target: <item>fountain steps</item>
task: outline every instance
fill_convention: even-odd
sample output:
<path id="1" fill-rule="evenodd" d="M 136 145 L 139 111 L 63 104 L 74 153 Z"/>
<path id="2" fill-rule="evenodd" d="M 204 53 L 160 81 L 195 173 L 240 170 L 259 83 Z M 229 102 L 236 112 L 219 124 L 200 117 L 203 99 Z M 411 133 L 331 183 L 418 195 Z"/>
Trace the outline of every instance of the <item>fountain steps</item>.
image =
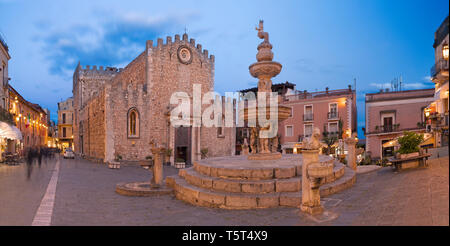
<path id="1" fill-rule="evenodd" d="M 297 176 L 286 178 L 277 178 L 257 180 L 239 179 L 224 177 L 213 177 L 205 175 L 196 171 L 195 168 L 187 168 L 179 171 L 179 176 L 183 177 L 189 184 L 200 187 L 217 191 L 244 193 L 258 193 L 256 194 L 279 192 L 292 192 L 301 190 L 301 177 Z M 345 166 L 338 162 L 336 162 L 334 168 L 333 174 L 325 178 L 325 183 L 330 183 L 343 176 Z"/>
<path id="2" fill-rule="evenodd" d="M 270 208 L 283 206 L 290 207 L 299 207 L 301 202 L 301 191 L 284 192 L 254 193 L 250 193 L 242 192 L 242 180 L 233 180 L 241 186 L 241 192 L 229 192 L 220 190 L 215 190 L 216 187 L 206 185 L 207 181 L 206 176 L 197 176 L 203 179 L 197 179 L 204 183 L 197 183 L 200 181 L 193 181 L 194 174 L 196 168 L 188 170 L 180 170 L 180 175 L 170 176 L 166 178 L 167 185 L 173 188 L 177 198 L 191 204 L 199 206 L 220 208 L 229 209 L 241 209 Z M 321 196 L 326 196 L 340 191 L 350 187 L 356 182 L 356 172 L 349 168 L 344 167 L 342 171 L 335 173 L 343 174 L 333 181 L 321 186 L 320 191 Z M 259 184 L 257 182 L 269 183 L 273 180 L 262 180 L 258 181 L 250 180 L 250 184 Z M 212 181 L 212 185 L 216 179 L 216 183 L 220 179 L 216 177 L 210 177 Z M 302 179 L 299 177 L 292 177 L 284 180 L 297 179 Z M 231 181 L 226 179 L 221 179 L 224 180 Z"/>
<path id="3" fill-rule="evenodd" d="M 271 161 L 249 161 L 245 160 L 246 166 L 240 165 L 243 163 L 239 161 L 235 161 L 231 164 L 229 160 L 222 164 L 216 159 L 211 161 L 205 160 L 194 162 L 193 168 L 199 173 L 207 176 L 228 179 L 264 180 L 294 178 L 292 177 L 300 176 L 302 172 L 301 162 L 288 160 L 285 160 L 290 164 L 282 164 L 284 165 L 275 164 Z M 338 162 L 331 158 L 326 158 L 320 162 L 329 163 L 333 163 L 337 164 Z M 265 162 L 269 165 L 264 166 Z M 301 163 L 299 164 L 291 164 L 293 163 Z"/>

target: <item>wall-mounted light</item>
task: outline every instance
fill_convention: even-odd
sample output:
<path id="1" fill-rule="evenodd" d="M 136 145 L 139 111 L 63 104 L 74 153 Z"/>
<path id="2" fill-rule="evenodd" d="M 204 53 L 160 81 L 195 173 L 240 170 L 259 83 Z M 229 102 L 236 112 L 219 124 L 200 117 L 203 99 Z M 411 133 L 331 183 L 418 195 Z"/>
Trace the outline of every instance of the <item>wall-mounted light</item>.
<path id="1" fill-rule="evenodd" d="M 448 44 L 444 44 L 442 50 L 442 55 L 445 60 L 448 60 L 449 58 L 449 48 Z"/>

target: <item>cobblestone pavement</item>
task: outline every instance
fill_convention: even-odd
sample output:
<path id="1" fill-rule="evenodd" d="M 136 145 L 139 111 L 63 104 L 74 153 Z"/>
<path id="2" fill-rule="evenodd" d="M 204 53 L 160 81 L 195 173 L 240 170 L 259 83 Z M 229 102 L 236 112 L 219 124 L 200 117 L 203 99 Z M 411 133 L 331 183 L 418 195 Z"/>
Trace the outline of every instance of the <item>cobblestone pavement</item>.
<path id="1" fill-rule="evenodd" d="M 398 173 L 389 168 L 383 168 L 378 171 L 365 174 L 358 174 L 356 183 L 352 188 L 322 199 L 325 209 L 332 215 L 337 215 L 336 219 L 323 222 L 300 213 L 298 208 L 281 208 L 257 210 L 227 210 L 196 207 L 175 199 L 173 195 L 167 195 L 156 197 L 132 197 L 122 196 L 115 193 L 115 185 L 120 182 L 146 181 L 152 177 L 149 171 L 136 166 L 123 166 L 120 170 L 108 169 L 104 164 L 97 164 L 84 160 L 61 160 L 60 170 L 52 219 L 52 225 L 397 225 L 449 225 L 449 165 L 448 158 L 432 160 L 429 168 L 402 171 Z M 22 166 L 16 169 L 8 175 L 0 174 L 0 224 L 20 225 L 30 225 L 50 178 L 52 165 L 50 164 L 34 172 L 31 181 L 26 181 Z M 164 166 L 165 175 L 177 174 L 177 170 L 171 167 Z M 4 185 L 14 185 L 9 190 Z M 28 195 L 22 193 L 18 190 L 25 190 Z M 5 209 L 4 201 L 9 202 Z M 18 216 L 19 211 L 24 214 Z"/>
<path id="2" fill-rule="evenodd" d="M 36 162 L 32 167 L 31 174 L 29 179 L 27 179 L 27 167 L 25 163 L 15 166 L 8 166 L 0 163 L 0 226 L 9 225 L 31 225 L 36 212 L 43 197 L 52 174 L 55 163 L 53 160 L 48 162 L 44 160 L 40 168 L 38 166 Z"/>

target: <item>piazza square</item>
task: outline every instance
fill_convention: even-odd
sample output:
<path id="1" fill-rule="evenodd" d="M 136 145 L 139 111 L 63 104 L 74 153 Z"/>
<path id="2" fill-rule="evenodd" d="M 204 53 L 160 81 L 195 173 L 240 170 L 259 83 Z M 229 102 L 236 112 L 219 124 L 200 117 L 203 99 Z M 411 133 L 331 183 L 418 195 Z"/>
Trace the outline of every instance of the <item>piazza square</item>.
<path id="1" fill-rule="evenodd" d="M 183 1 L 174 5 L 141 1 L 119 2 L 112 6 L 102 1 L 79 5 L 71 1 L 65 6 L 58 2 L 25 3 L 18 1 L 0 1 L 0 55 L 1 62 L 0 119 L 0 226 L 182 226 L 181 231 L 168 235 L 171 240 L 216 243 L 251 240 L 260 242 L 274 240 L 276 227 L 331 226 L 439 226 L 449 227 L 449 159 L 448 155 L 449 97 L 448 81 L 449 37 L 448 2 L 436 0 L 433 4 L 417 0 L 406 10 L 402 1 L 390 4 L 380 1 L 335 2 L 287 1 L 268 8 L 269 3 L 245 2 L 187 4 Z M 21 7 L 29 15 L 17 23 L 9 16 Z M 247 231 L 233 231 L 233 226 L 243 226 Z M 411 22 L 400 21 L 396 15 L 402 15 Z M 418 12 L 428 17 L 419 21 Z M 57 9 L 66 9 L 70 18 Z M 228 17 L 223 13 L 234 9 Z M 222 229 L 222 234 L 211 231 Z"/>

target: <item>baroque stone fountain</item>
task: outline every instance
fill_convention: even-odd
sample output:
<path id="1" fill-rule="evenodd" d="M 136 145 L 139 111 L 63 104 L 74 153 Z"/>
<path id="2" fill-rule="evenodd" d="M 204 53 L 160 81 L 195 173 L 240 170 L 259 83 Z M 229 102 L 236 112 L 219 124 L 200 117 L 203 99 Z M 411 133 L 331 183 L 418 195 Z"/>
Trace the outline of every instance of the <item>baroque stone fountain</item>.
<path id="1" fill-rule="evenodd" d="M 291 108 L 286 106 L 279 105 L 280 99 L 278 96 L 275 98 L 270 98 L 268 94 L 272 92 L 272 78 L 276 76 L 281 72 L 282 66 L 281 64 L 273 60 L 272 46 L 269 41 L 269 34 L 263 30 L 263 21 L 260 20 L 259 25 L 256 29 L 258 32 L 258 37 L 263 40 L 257 47 L 258 52 L 256 56 L 257 62 L 250 65 L 249 68 L 250 73 L 253 77 L 258 78 L 258 100 L 253 103 L 254 107 L 247 106 L 240 111 L 240 115 L 251 128 L 250 142 L 251 152 L 247 159 L 252 160 L 273 160 L 281 158 L 281 153 L 277 152 L 278 139 L 277 136 L 277 129 L 278 123 L 288 118 L 291 112 Z M 253 125 L 249 124 L 251 122 L 255 123 Z M 257 114 L 265 114 L 265 116 Z"/>
<path id="2" fill-rule="evenodd" d="M 315 215 L 323 213 L 323 208 L 320 202 L 320 197 L 336 193 L 353 185 L 356 180 L 356 172 L 329 156 L 319 155 L 320 139 L 320 130 L 316 128 L 312 137 L 306 139 L 304 143 L 305 148 L 301 154 L 280 154 L 277 150 L 278 141 L 276 131 L 279 122 L 289 118 L 291 111 L 289 107 L 279 105 L 279 97 L 263 95 L 271 92 L 272 83 L 271 79 L 280 73 L 282 67 L 280 63 L 273 61 L 273 55 L 268 33 L 263 31 L 263 21 L 259 22 L 258 37 L 264 40 L 258 45 L 257 62 L 249 66 L 250 74 L 259 79 L 258 88 L 259 94 L 257 98 L 247 98 L 247 105 L 239 109 L 239 115 L 251 130 L 251 135 L 249 144 L 244 139 L 243 150 L 243 155 L 208 158 L 193 162 L 193 167 L 181 169 L 177 175 L 171 175 L 166 178 L 166 184 L 174 190 L 176 198 L 191 204 L 198 206 L 228 209 L 256 209 L 282 207 L 296 207 L 309 214 Z M 251 146 L 251 153 L 247 152 Z"/>

